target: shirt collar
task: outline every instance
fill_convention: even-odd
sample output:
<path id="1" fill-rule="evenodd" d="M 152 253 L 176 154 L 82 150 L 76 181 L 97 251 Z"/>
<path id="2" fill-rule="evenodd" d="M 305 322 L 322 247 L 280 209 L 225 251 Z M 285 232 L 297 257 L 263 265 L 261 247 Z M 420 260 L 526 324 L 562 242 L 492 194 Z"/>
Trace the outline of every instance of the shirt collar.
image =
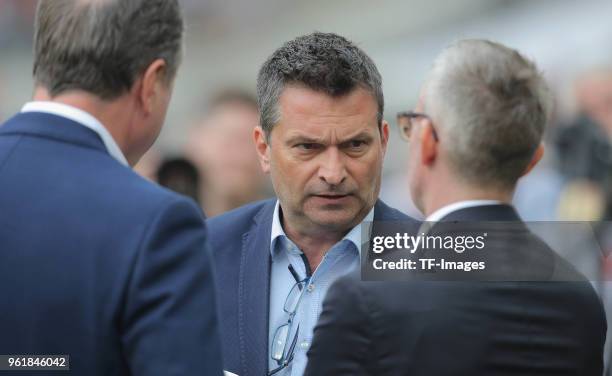
<path id="1" fill-rule="evenodd" d="M 90 129 L 98 134 L 110 155 L 122 164 L 128 167 L 128 162 L 119 147 L 106 128 L 102 124 L 102 123 L 90 114 L 82 110 L 72 106 L 60 103 L 47 101 L 35 101 L 24 104 L 21 113 L 30 112 L 41 112 L 63 117 L 76 122 Z"/>
<path id="2" fill-rule="evenodd" d="M 282 227 L 280 216 L 280 202 L 277 200 L 274 211 L 271 232 L 270 251 L 273 258 L 275 255 L 275 249 L 280 248 L 275 246 L 276 242 L 281 241 L 291 241 L 287 236 Z M 351 229 L 340 241 L 347 240 L 354 244 L 359 252 L 361 252 L 361 245 L 362 241 L 361 237 L 362 222 L 372 222 L 374 217 L 374 206 L 370 211 L 363 220 L 363 221 Z"/>
<path id="3" fill-rule="evenodd" d="M 428 216 L 425 220 L 425 222 L 435 222 L 439 221 L 449 214 L 455 211 L 471 207 L 490 205 L 496 205 L 503 204 L 499 201 L 495 200 L 466 200 L 464 201 L 458 201 L 442 207 L 437 210 Z"/>

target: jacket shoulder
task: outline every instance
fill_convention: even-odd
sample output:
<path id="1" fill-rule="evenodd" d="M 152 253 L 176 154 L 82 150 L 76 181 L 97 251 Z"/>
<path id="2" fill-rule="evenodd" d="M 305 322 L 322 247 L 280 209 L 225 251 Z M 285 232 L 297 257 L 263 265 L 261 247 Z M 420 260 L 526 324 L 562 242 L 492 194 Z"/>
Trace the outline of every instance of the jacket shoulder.
<path id="1" fill-rule="evenodd" d="M 109 190 L 106 199 L 119 202 L 115 202 L 115 207 L 120 206 L 136 211 L 148 212 L 148 210 L 155 210 L 181 202 L 189 203 L 189 206 L 198 207 L 193 200 L 152 182 L 139 175 L 131 169 L 117 163 L 113 160 L 106 158 L 104 162 L 98 165 L 99 167 L 96 172 L 98 176 L 92 178 L 92 181 L 97 180 L 100 185 L 102 181 L 107 179 L 113 183 L 113 190 Z M 198 208 L 198 212 L 203 216 L 202 210 Z M 113 194 L 113 192 L 120 192 L 120 194 Z"/>
<path id="2" fill-rule="evenodd" d="M 217 216 L 212 217 L 206 220 L 206 224 L 209 232 L 209 240 L 213 246 L 220 244 L 225 244 L 237 239 L 241 239 L 242 234 L 248 231 L 251 227 L 256 216 L 266 207 L 275 205 L 277 199 L 268 199 L 248 204 Z"/>

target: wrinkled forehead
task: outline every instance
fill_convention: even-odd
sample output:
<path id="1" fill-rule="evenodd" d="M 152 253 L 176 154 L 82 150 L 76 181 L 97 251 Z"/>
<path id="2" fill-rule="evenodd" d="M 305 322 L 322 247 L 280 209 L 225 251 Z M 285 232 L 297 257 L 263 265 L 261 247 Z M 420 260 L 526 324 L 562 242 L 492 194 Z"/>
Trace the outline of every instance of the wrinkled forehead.
<path id="1" fill-rule="evenodd" d="M 364 111 L 372 111 L 376 112 L 378 110 L 376 99 L 370 91 L 360 86 L 356 86 L 351 90 L 347 92 L 333 95 L 322 90 L 316 90 L 301 84 L 290 84 L 283 89 L 279 97 L 279 102 L 281 106 L 286 107 L 288 106 L 292 108 L 306 110 L 332 111 L 337 110 L 355 110 L 360 109 Z"/>
<path id="2" fill-rule="evenodd" d="M 335 145 L 354 140 L 371 140 L 377 137 L 378 131 L 371 123 L 356 123 L 334 124 L 326 124 L 322 123 L 318 124 L 313 123 L 303 127 L 287 127 L 283 130 L 279 132 L 279 137 L 286 142 L 293 142 L 297 143 L 301 142 L 314 143 L 318 143 L 326 145 Z"/>
<path id="3" fill-rule="evenodd" d="M 334 96 L 302 87 L 289 87 L 284 90 L 279 101 L 279 122 L 275 127 L 284 137 L 296 137 L 300 136 L 324 139 L 328 141 L 351 138 L 361 133 L 371 133 L 377 131 L 378 127 L 377 120 L 377 104 L 371 93 L 363 89 L 356 89 L 347 94 L 340 96 Z"/>
<path id="4" fill-rule="evenodd" d="M 305 118 L 315 118 L 328 119 L 331 121 L 339 121 L 343 119 L 356 118 L 369 118 L 376 123 L 377 111 L 377 104 L 373 95 L 368 91 L 361 88 L 357 88 L 345 94 L 333 96 L 321 91 L 316 91 L 303 86 L 288 86 L 282 92 L 279 99 L 279 109 L 281 117 L 281 123 L 284 119 Z"/>

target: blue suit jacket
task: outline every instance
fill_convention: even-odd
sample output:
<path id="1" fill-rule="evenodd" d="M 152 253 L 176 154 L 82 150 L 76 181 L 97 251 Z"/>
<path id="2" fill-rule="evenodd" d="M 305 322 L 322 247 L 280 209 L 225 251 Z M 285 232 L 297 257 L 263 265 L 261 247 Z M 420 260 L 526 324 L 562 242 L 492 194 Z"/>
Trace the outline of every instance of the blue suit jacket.
<path id="1" fill-rule="evenodd" d="M 606 333 L 606 319 L 604 309 L 592 285 L 553 250 L 529 230 L 512 207 L 507 205 L 486 205 L 460 209 L 449 214 L 430 230 L 429 234 L 442 237 L 474 234 L 475 226 L 487 232 L 487 265 L 500 278 L 531 278 L 520 282 L 505 280 L 450 280 L 424 281 L 415 279 L 408 282 L 361 282 L 358 275 L 341 276 L 328 290 L 308 355 L 307 376 L 331 375 L 338 376 L 455 376 L 459 375 L 482 376 L 601 376 L 603 371 L 602 356 Z M 471 222 L 477 225 L 459 227 L 460 222 Z M 469 260 L 472 256 L 466 253 L 467 258 L 450 258 L 454 260 Z M 508 226 L 498 226 L 505 221 Z M 446 227 L 445 223 L 455 223 Z"/>
<path id="2" fill-rule="evenodd" d="M 0 354 L 68 354 L 73 375 L 218 375 L 222 369 L 210 255 L 205 246 L 206 236 L 202 214 L 192 201 L 146 181 L 111 157 L 97 134 L 82 125 L 61 117 L 42 113 L 25 113 L 15 116 L 0 128 Z"/>
<path id="3" fill-rule="evenodd" d="M 214 255 L 221 327 L 221 338 L 225 369 L 243 376 L 255 375 L 259 376 L 267 374 L 268 358 L 269 288 L 271 264 L 270 243 L 272 221 L 276 198 L 251 204 L 207 220 L 210 244 Z M 395 209 L 389 207 L 380 200 L 375 204 L 374 221 L 402 221 L 407 222 L 416 221 Z"/>

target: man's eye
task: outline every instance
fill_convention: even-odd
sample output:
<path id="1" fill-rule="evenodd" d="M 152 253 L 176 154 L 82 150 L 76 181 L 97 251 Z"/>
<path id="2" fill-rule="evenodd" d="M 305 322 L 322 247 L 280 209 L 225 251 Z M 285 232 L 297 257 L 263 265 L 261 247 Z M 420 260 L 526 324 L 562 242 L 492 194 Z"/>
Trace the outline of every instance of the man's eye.
<path id="1" fill-rule="evenodd" d="M 316 150 L 318 149 L 320 145 L 315 143 L 301 143 L 296 145 L 297 148 L 304 151 L 309 151 Z"/>
<path id="2" fill-rule="evenodd" d="M 361 140 L 352 140 L 347 143 L 348 148 L 352 150 L 359 150 L 363 148 L 367 145 L 365 141 Z"/>

